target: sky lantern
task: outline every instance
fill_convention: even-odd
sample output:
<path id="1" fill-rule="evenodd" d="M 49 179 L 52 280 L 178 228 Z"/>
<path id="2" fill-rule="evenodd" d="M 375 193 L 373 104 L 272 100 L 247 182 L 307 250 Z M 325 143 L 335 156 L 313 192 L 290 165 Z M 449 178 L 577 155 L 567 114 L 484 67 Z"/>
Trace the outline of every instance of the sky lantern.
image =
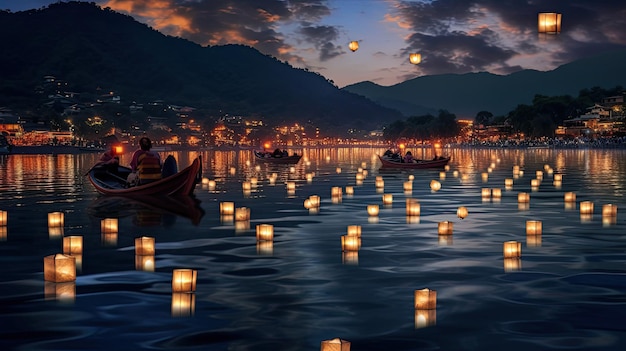
<path id="1" fill-rule="evenodd" d="M 409 59 L 410 63 L 417 65 L 417 64 L 421 63 L 421 54 L 417 53 L 412 53 L 409 55 Z"/>
<path id="2" fill-rule="evenodd" d="M 538 32 L 544 34 L 559 34 L 561 30 L 561 20 L 562 14 L 558 13 L 538 13 Z"/>
<path id="3" fill-rule="evenodd" d="M 358 50 L 359 46 L 359 45 L 358 41 L 351 41 L 348 46 L 351 51 L 354 52 Z"/>

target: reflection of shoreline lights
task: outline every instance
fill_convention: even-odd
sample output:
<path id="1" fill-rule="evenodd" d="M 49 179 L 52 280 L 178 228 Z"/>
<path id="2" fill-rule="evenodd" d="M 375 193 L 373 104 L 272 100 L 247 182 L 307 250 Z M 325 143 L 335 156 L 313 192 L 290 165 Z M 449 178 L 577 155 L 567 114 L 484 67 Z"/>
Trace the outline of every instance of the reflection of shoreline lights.
<path id="1" fill-rule="evenodd" d="M 63 238 L 63 254 L 67 255 L 82 254 L 83 252 L 83 236 L 68 236 Z"/>
<path id="2" fill-rule="evenodd" d="M 537 220 L 527 220 L 526 223 L 526 234 L 529 235 L 541 235 L 542 233 L 542 222 Z"/>
<path id="3" fill-rule="evenodd" d="M 155 238 L 151 237 L 144 236 L 135 238 L 135 255 L 146 255 L 151 256 L 155 255 Z"/>
<path id="4" fill-rule="evenodd" d="M 461 219 L 465 219 L 468 215 L 468 209 L 464 206 L 459 206 L 457 210 L 457 217 Z"/>
<path id="5" fill-rule="evenodd" d="M 339 338 L 335 338 L 330 340 L 325 340 L 321 342 L 321 347 L 320 351 L 350 351 L 350 342 Z"/>
<path id="6" fill-rule="evenodd" d="M 196 290 L 197 270 L 187 269 L 174 269 L 172 272 L 172 292 L 186 292 L 184 293 L 193 292 Z"/>
<path id="7" fill-rule="evenodd" d="M 427 310 L 436 309 L 437 298 L 437 294 L 436 290 L 432 290 L 428 288 L 423 289 L 414 291 L 414 306 L 416 310 Z"/>
<path id="8" fill-rule="evenodd" d="M 272 224 L 258 224 L 256 227 L 256 235 L 257 241 L 272 241 L 274 236 L 274 228 Z"/>
<path id="9" fill-rule="evenodd" d="M 234 202 L 221 202 L 220 205 L 220 214 L 223 215 L 234 215 L 234 210 L 235 206 Z"/>
<path id="10" fill-rule="evenodd" d="M 371 204 L 367 206 L 367 211 L 368 215 L 373 217 L 378 216 L 379 212 L 379 206 L 374 204 Z"/>
<path id="11" fill-rule="evenodd" d="M 447 221 L 443 221 L 438 223 L 438 234 L 441 235 L 452 235 L 453 233 L 453 222 Z"/>
<path id="12" fill-rule="evenodd" d="M 72 256 L 61 254 L 54 254 L 49 256 L 44 257 L 44 280 L 46 281 L 59 283 L 64 282 L 72 282 L 76 280 L 76 259 Z"/>
<path id="13" fill-rule="evenodd" d="M 581 201 L 579 205 L 580 209 L 580 214 L 583 215 L 589 215 L 593 214 L 594 210 L 594 206 L 593 202 L 589 201 Z"/>
<path id="14" fill-rule="evenodd" d="M 171 315 L 174 317 L 184 317 L 193 316 L 195 312 L 195 294 L 179 292 L 172 293 L 171 310 Z"/>
<path id="15" fill-rule="evenodd" d="M 516 258 L 521 257 L 521 243 L 516 241 L 508 241 L 503 243 L 503 254 L 504 258 Z"/>

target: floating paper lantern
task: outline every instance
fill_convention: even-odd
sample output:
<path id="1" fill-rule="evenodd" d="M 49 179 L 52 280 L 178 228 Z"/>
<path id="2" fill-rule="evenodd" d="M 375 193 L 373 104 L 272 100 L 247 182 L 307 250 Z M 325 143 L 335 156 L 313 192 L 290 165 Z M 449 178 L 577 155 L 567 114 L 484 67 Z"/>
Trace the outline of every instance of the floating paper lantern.
<path id="1" fill-rule="evenodd" d="M 508 241 L 503 243 L 503 252 L 504 258 L 513 258 L 520 257 L 521 255 L 521 243 L 516 241 Z"/>
<path id="2" fill-rule="evenodd" d="M 555 181 L 562 181 L 562 174 L 554 174 L 553 179 Z"/>
<path id="3" fill-rule="evenodd" d="M 520 192 L 519 194 L 518 192 L 518 203 L 525 203 L 523 204 L 529 203 L 530 199 L 530 195 L 529 194 L 524 192 Z"/>
<path id="4" fill-rule="evenodd" d="M 273 241 L 258 241 L 257 239 L 257 247 L 256 245 L 258 255 L 271 256 L 273 255 Z"/>
<path id="5" fill-rule="evenodd" d="M 505 181 L 505 188 L 507 189 L 511 189 L 513 186 L 513 179 L 511 178 L 506 178 Z"/>
<path id="6" fill-rule="evenodd" d="M 156 238 L 144 236 L 135 238 L 135 255 L 148 255 L 153 256 L 155 253 L 155 239 Z"/>
<path id="7" fill-rule="evenodd" d="M 194 315 L 195 311 L 195 294 L 192 294 L 180 292 L 172 292 L 171 309 L 171 313 L 172 317 L 189 317 Z"/>
<path id="8" fill-rule="evenodd" d="M 382 201 L 384 205 L 391 205 L 393 202 L 393 195 L 391 194 L 383 194 Z"/>
<path id="9" fill-rule="evenodd" d="M 376 188 L 384 188 L 384 181 L 382 177 L 377 177 L 375 181 L 375 184 Z"/>
<path id="10" fill-rule="evenodd" d="M 362 182 L 364 178 L 363 173 L 359 172 L 360 173 L 356 173 L 355 178 L 357 182 Z"/>
<path id="11" fill-rule="evenodd" d="M 514 166 L 513 167 L 513 174 L 518 174 L 520 171 L 520 166 L 516 165 Z"/>
<path id="12" fill-rule="evenodd" d="M 403 188 L 405 192 L 411 192 L 413 188 L 413 182 L 411 181 L 405 181 L 403 184 Z"/>
<path id="13" fill-rule="evenodd" d="M 425 288 L 420 290 L 415 290 L 414 295 L 414 305 L 415 309 L 420 310 L 427 310 L 436 309 L 437 297 L 437 291 Z"/>
<path id="14" fill-rule="evenodd" d="M 484 182 L 488 182 L 489 174 L 485 172 L 484 171 L 481 175 L 482 181 Z"/>
<path id="15" fill-rule="evenodd" d="M 530 220 L 526 221 L 526 231 L 527 235 L 541 235 L 542 233 L 542 222 L 537 220 Z"/>
<path id="16" fill-rule="evenodd" d="M 367 212 L 369 216 L 378 216 L 379 212 L 379 206 L 377 205 L 371 204 L 367 206 Z"/>
<path id="17" fill-rule="evenodd" d="M 272 241 L 274 236 L 274 229 L 273 225 L 269 224 L 258 224 L 256 227 L 256 235 L 257 241 Z"/>
<path id="18" fill-rule="evenodd" d="M 539 170 L 537 171 L 536 172 L 536 178 L 540 180 L 543 178 L 543 171 Z"/>
<path id="19" fill-rule="evenodd" d="M 364 160 L 361 164 L 362 169 L 363 168 L 366 168 L 367 166 L 367 164 Z"/>
<path id="20" fill-rule="evenodd" d="M 350 236 L 354 236 L 361 237 L 361 226 L 357 225 L 351 225 L 347 227 L 347 235 Z"/>
<path id="21" fill-rule="evenodd" d="M 353 52 L 357 51 L 359 47 L 359 45 L 358 41 L 350 41 L 350 43 L 348 45 L 349 49 Z"/>
<path id="22" fill-rule="evenodd" d="M 446 172 L 442 171 L 439 174 L 440 180 L 445 180 L 446 178 Z"/>
<path id="23" fill-rule="evenodd" d="M 456 169 L 454 172 L 453 170 L 453 175 L 454 177 L 458 177 L 459 173 Z"/>
<path id="24" fill-rule="evenodd" d="M 532 188 L 536 188 L 539 187 L 540 184 L 540 180 L 538 179 L 532 179 L 531 182 L 531 186 Z"/>
<path id="25" fill-rule="evenodd" d="M 336 173 L 339 174 L 342 172 L 342 169 L 339 167 L 336 168 Z"/>
<path id="26" fill-rule="evenodd" d="M 411 53 L 409 56 L 409 60 L 411 64 L 415 64 L 415 65 L 420 63 L 421 61 L 421 54 L 417 53 Z"/>
<path id="27" fill-rule="evenodd" d="M 154 272 L 155 268 L 155 259 L 154 255 L 135 255 L 135 269 L 139 271 Z"/>
<path id="28" fill-rule="evenodd" d="M 64 213 L 62 212 L 50 212 L 52 213 L 48 213 L 48 226 L 51 227 L 63 227 L 64 225 Z"/>
<path id="29" fill-rule="evenodd" d="M 8 215 L 7 211 L 1 210 L 0 211 L 0 227 L 7 226 L 8 220 Z"/>
<path id="30" fill-rule="evenodd" d="M 214 190 L 216 186 L 216 181 L 214 180 L 209 180 L 208 185 L 209 190 Z"/>
<path id="31" fill-rule="evenodd" d="M 286 184 L 286 188 L 288 192 L 295 192 L 296 188 L 296 183 L 292 181 L 288 181 Z"/>
<path id="32" fill-rule="evenodd" d="M 250 220 L 250 209 L 246 207 L 240 207 L 235 209 L 235 221 L 237 222 Z"/>
<path id="33" fill-rule="evenodd" d="M 449 235 L 453 234 L 453 222 L 447 221 L 443 221 L 438 223 L 438 234 L 441 235 Z"/>
<path id="34" fill-rule="evenodd" d="M 309 197 L 309 201 L 310 199 L 311 206 L 316 208 L 320 207 L 320 205 L 321 201 L 320 196 L 316 195 L 312 195 L 310 196 Z"/>
<path id="35" fill-rule="evenodd" d="M 44 280 L 51 282 L 72 282 L 76 280 L 76 259 L 72 256 L 61 254 L 56 254 L 44 257 Z"/>
<path id="36" fill-rule="evenodd" d="M 522 266 L 520 257 L 513 257 L 511 258 L 504 258 L 503 263 L 505 272 L 513 272 L 521 270 Z"/>
<path id="37" fill-rule="evenodd" d="M 196 291 L 197 270 L 187 269 L 174 269 L 172 273 L 172 292 L 179 292 L 183 293 L 192 292 Z"/>
<path id="38" fill-rule="evenodd" d="M 234 202 L 221 202 L 220 205 L 220 214 L 223 215 L 234 215 L 235 207 L 235 206 Z"/>
<path id="39" fill-rule="evenodd" d="M 468 215 L 468 209 L 465 207 L 463 206 L 459 206 L 457 210 L 457 217 L 461 219 L 465 219 Z"/>
<path id="40" fill-rule="evenodd" d="M 605 217 L 616 217 L 617 215 L 617 205 L 609 204 L 604 204 L 602 208 L 602 216 Z"/>
<path id="41" fill-rule="evenodd" d="M 566 192 L 564 195 L 564 200 L 566 203 L 569 202 L 576 202 L 576 194 L 573 192 Z"/>
<path id="42" fill-rule="evenodd" d="M 543 34 L 559 34 L 561 31 L 561 22 L 562 14 L 558 13 L 538 13 L 538 33 Z"/>
<path id="43" fill-rule="evenodd" d="M 116 218 L 106 218 L 101 220 L 101 233 L 104 234 L 117 234 L 118 232 L 118 219 Z"/>
<path id="44" fill-rule="evenodd" d="M 331 197 L 342 197 L 342 188 L 340 187 L 332 187 L 331 190 Z"/>
<path id="45" fill-rule="evenodd" d="M 361 243 L 361 238 L 357 236 L 351 235 L 342 235 L 341 238 L 341 243 L 342 251 L 357 251 L 360 249 Z"/>
<path id="46" fill-rule="evenodd" d="M 79 255 L 83 253 L 83 236 L 68 236 L 63 238 L 63 254 L 68 255 Z"/>
<path id="47" fill-rule="evenodd" d="M 353 194 L 354 196 L 354 188 L 351 186 L 346 186 L 345 189 L 346 195 L 352 196 Z"/>
<path id="48" fill-rule="evenodd" d="M 491 196 L 491 189 L 489 188 L 482 188 L 481 191 L 481 197 L 484 198 L 490 198 Z"/>
<path id="49" fill-rule="evenodd" d="M 203 177 L 201 183 L 204 185 L 208 185 L 209 181 L 209 179 L 205 177 Z"/>
<path id="50" fill-rule="evenodd" d="M 311 183 L 313 180 L 313 173 L 307 173 L 306 175 L 306 179 L 308 183 Z"/>
<path id="51" fill-rule="evenodd" d="M 250 192 L 251 190 L 251 183 L 248 181 L 244 181 L 242 184 L 242 190 L 245 192 Z"/>
<path id="52" fill-rule="evenodd" d="M 304 208 L 309 209 L 313 208 L 311 201 L 311 200 L 312 199 L 308 198 L 304 200 Z"/>
<path id="53" fill-rule="evenodd" d="M 415 309 L 415 329 L 419 329 L 436 325 L 436 309 L 423 310 L 421 309 Z"/>
<path id="54" fill-rule="evenodd" d="M 445 171 L 449 171 L 450 170 L 450 166 L 449 165 L 445 165 L 444 168 Z"/>
<path id="55" fill-rule="evenodd" d="M 579 205 L 580 207 L 580 214 L 588 215 L 593 214 L 594 210 L 594 206 L 593 202 L 589 201 L 581 201 Z"/>
<path id="56" fill-rule="evenodd" d="M 421 207 L 419 202 L 415 199 L 411 198 L 407 198 L 409 199 L 406 199 L 406 215 L 411 217 L 420 216 L 421 211 Z"/>
<path id="57" fill-rule="evenodd" d="M 492 188 L 491 191 L 492 198 L 496 199 L 497 200 L 501 198 L 502 194 L 502 192 L 500 188 Z"/>
<path id="58" fill-rule="evenodd" d="M 258 183 L 258 178 L 256 177 L 251 177 L 249 181 L 251 186 L 253 187 L 257 187 Z"/>
<path id="59" fill-rule="evenodd" d="M 430 185 L 430 187 L 433 192 L 436 192 L 441 189 L 441 183 L 439 181 L 435 180 L 431 180 Z"/>
<path id="60" fill-rule="evenodd" d="M 321 342 L 321 351 L 350 351 L 350 347 L 351 343 L 348 341 L 339 338 L 335 338 L 330 340 L 325 340 Z"/>

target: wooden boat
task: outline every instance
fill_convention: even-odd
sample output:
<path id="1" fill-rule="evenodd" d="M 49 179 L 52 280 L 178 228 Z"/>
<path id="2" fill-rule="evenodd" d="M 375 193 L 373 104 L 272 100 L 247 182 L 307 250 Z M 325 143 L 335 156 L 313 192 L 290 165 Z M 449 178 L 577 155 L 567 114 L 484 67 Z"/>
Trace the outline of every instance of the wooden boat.
<path id="1" fill-rule="evenodd" d="M 100 219 L 109 218 L 120 218 L 132 216 L 134 224 L 140 226 L 156 226 L 165 225 L 174 222 L 177 217 L 183 217 L 189 219 L 193 225 L 197 225 L 205 213 L 199 205 L 201 202 L 194 197 L 185 195 L 175 196 L 143 196 L 139 195 L 134 197 L 120 196 L 101 196 L 94 200 L 88 207 L 87 211 L 90 216 Z"/>
<path id="2" fill-rule="evenodd" d="M 265 156 L 268 155 L 257 151 L 254 151 L 254 153 L 256 160 L 263 162 L 282 164 L 297 164 L 301 158 L 303 156 L 301 155 L 294 155 L 283 157 L 275 157 L 270 155 L 269 157 Z"/>
<path id="3" fill-rule="evenodd" d="M 191 165 L 175 174 L 157 181 L 148 184 L 129 187 L 126 180 L 131 171 L 130 167 L 118 166 L 116 171 L 112 172 L 103 167 L 93 167 L 88 173 L 89 179 L 98 192 L 104 195 L 133 196 L 141 196 L 156 195 L 161 196 L 184 195 L 192 195 L 196 185 L 201 179 L 202 170 L 200 158 L 196 158 Z"/>
<path id="4" fill-rule="evenodd" d="M 416 160 L 412 163 L 406 163 L 400 162 L 400 159 L 394 159 L 378 155 L 378 157 L 382 164 L 382 168 L 388 168 L 411 169 L 419 169 L 438 168 L 442 168 L 450 162 L 451 157 L 442 157 L 432 160 Z"/>

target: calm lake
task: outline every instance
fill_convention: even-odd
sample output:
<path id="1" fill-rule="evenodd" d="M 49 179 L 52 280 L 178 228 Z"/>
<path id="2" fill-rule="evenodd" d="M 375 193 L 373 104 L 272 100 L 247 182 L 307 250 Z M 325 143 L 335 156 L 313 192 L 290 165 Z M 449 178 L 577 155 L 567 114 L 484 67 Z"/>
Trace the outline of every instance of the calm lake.
<path id="1" fill-rule="evenodd" d="M 12 155 L 0 157 L 0 209 L 7 212 L 7 224 L 0 229 L 0 348 L 11 350 L 319 350 L 321 341 L 338 338 L 350 341 L 352 350 L 626 350 L 626 232 L 625 228 L 626 150 L 480 149 L 451 149 L 450 170 L 380 170 L 380 148 L 298 149 L 305 155 L 296 166 L 257 164 L 251 150 L 229 151 L 173 152 L 181 169 L 202 155 L 203 176 L 217 185 L 198 184 L 194 199 L 136 201 L 99 196 L 84 175 L 100 156 L 96 154 L 64 155 Z M 77 280 L 71 283 L 44 282 L 44 257 L 63 252 L 63 237 L 82 236 L 84 253 L 77 255 Z M 172 293 L 172 270 L 181 268 L 197 270 L 197 290 L 190 294 Z M 437 291 L 436 309 L 415 310 L 414 291 L 426 288 Z M 361 226 L 360 250 L 342 253 L 341 238 L 350 226 Z M 236 221 L 219 213 L 222 201 L 249 208 L 249 221 Z M 144 257 L 135 255 L 135 237 L 155 237 L 155 256 Z M 273 242 L 256 242 L 256 225 L 273 224 Z M 520 242 L 521 258 L 503 258 L 504 242 Z M 47 226 L 49 212 L 63 212 L 64 224 L 60 229 Z M 101 219 L 118 218 L 118 233 L 102 233 Z M 422 213 L 418 216 L 406 216 L 406 199 L 417 199 Z M 316 194 L 322 200 L 318 210 L 305 209 L 304 201 Z M 541 221 L 542 233 L 527 235 L 527 221 Z M 438 235 L 438 225 L 445 221 L 453 222 L 453 234 Z M 611 204 L 619 208 L 616 216 L 603 215 L 603 206 Z M 582 202 L 594 205 L 593 214 L 580 214 Z M 368 216 L 367 205 L 379 205 L 379 216 Z M 501 197 L 481 196 L 483 189 L 501 191 Z M 242 190 L 242 182 L 257 179 L 248 193 Z M 342 198 L 331 198 L 332 187 L 342 187 Z M 519 192 L 531 195 L 528 204 L 518 203 Z M 469 210 L 465 220 L 456 216 L 460 205 Z M 565 203 L 564 195 L 574 191 L 576 202 Z M 441 189 L 435 192 L 429 188 L 432 180 L 440 181 Z M 383 194 L 393 195 L 392 204 L 383 204 Z M 287 191 L 286 182 L 295 182 L 295 191 Z M 412 191 L 403 188 L 412 175 Z M 124 154 L 121 163 L 128 164 L 131 154 Z M 382 177 L 384 187 L 376 186 L 376 177 Z M 506 188 L 504 179 L 512 179 L 513 185 Z M 353 187 L 353 195 L 346 194 L 347 187 Z M 514 165 L 523 172 L 514 175 Z"/>

